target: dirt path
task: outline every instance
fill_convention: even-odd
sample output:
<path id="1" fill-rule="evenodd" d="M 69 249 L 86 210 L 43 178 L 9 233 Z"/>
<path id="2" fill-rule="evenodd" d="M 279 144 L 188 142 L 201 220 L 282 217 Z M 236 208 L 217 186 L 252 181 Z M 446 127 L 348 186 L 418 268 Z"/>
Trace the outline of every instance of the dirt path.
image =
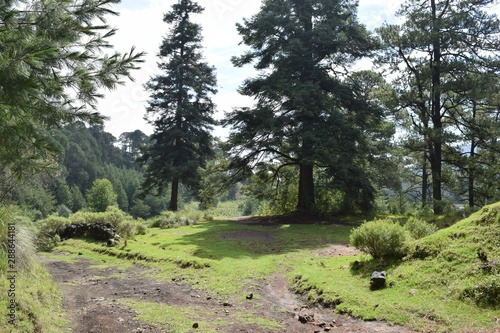
<path id="1" fill-rule="evenodd" d="M 78 333 L 136 333 L 169 332 L 168 327 L 160 327 L 135 320 L 137 314 L 119 303 L 120 299 L 132 299 L 145 302 L 151 302 L 179 307 L 196 306 L 202 308 L 207 313 L 215 313 L 216 321 L 224 323 L 218 326 L 220 332 L 277 332 L 300 333 L 327 332 L 356 332 L 407 333 L 412 332 L 402 327 L 392 327 L 382 322 L 365 322 L 342 316 L 333 315 L 331 310 L 316 308 L 302 308 L 304 303 L 289 292 L 286 280 L 283 276 L 276 274 L 271 276 L 265 281 L 258 281 L 259 285 L 256 289 L 258 296 L 247 302 L 226 302 L 205 296 L 183 284 L 172 281 L 171 283 L 159 282 L 141 276 L 145 269 L 137 266 L 125 271 L 120 271 L 116 268 L 108 268 L 100 269 L 91 267 L 94 263 L 84 258 L 70 264 L 63 260 L 43 258 L 43 262 L 52 274 L 64 294 L 64 308 L 69 312 L 72 327 L 67 331 Z M 283 329 L 270 330 L 254 324 L 242 324 L 232 318 L 233 309 L 240 311 L 248 311 L 259 317 L 281 323 Z M 337 254 L 353 249 L 343 249 L 338 245 L 331 249 Z M 314 315 L 314 321 L 305 323 L 299 322 L 299 315 L 308 319 Z M 197 328 L 188 329 L 184 332 L 204 332 L 201 325 Z M 192 328 L 196 321 L 184 324 Z"/>

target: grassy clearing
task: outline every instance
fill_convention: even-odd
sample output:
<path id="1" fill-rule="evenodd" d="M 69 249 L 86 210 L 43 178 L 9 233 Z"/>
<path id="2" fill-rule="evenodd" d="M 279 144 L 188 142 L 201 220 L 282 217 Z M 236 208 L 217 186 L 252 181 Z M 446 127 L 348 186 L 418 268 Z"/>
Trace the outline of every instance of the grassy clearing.
<path id="1" fill-rule="evenodd" d="M 469 218 L 413 243 L 410 256 L 403 260 L 374 260 L 368 255 L 349 257 L 323 257 L 310 250 L 348 241 L 351 227 L 328 225 L 288 225 L 261 227 L 243 225 L 235 222 L 220 220 L 205 222 L 193 226 L 170 229 L 151 228 L 148 234 L 138 236 L 124 248 L 109 249 L 99 243 L 80 240 L 67 240 L 55 250 L 74 253 L 81 252 L 86 257 L 106 265 L 122 265 L 141 264 L 153 268 L 155 279 L 167 281 L 182 281 L 210 296 L 242 302 L 250 291 L 259 296 L 254 283 L 275 273 L 286 274 L 292 287 L 298 292 L 306 295 L 312 303 L 318 303 L 333 307 L 337 313 L 345 313 L 368 320 L 378 319 L 400 324 L 426 332 L 459 332 L 500 329 L 500 325 L 492 320 L 500 316 L 498 305 L 493 304 L 497 290 L 494 284 L 500 273 L 500 231 L 498 220 L 499 204 L 477 213 Z M 135 309 L 143 320 L 160 324 L 160 307 L 130 300 L 125 303 Z M 191 325 L 195 318 L 191 314 L 200 312 L 195 308 L 184 308 L 167 324 L 181 332 L 184 328 L 175 325 Z M 369 287 L 369 277 L 374 270 L 388 271 L 388 284 L 393 283 L 389 288 L 373 291 Z M 218 326 L 216 315 L 206 314 L 207 318 L 197 319 L 209 332 Z M 250 314 L 241 314 L 241 319 L 254 323 L 257 319 Z M 489 259 L 483 263 L 478 257 L 479 250 Z M 166 314 L 173 309 L 161 308 Z M 274 323 L 261 323 L 271 327 Z"/>

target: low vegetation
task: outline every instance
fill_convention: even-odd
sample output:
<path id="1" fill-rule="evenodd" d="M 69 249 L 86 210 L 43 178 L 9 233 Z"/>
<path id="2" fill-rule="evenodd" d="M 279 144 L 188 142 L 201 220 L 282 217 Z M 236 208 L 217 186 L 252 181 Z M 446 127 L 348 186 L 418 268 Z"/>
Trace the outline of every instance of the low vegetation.
<path id="1" fill-rule="evenodd" d="M 55 249 L 73 256 L 79 253 L 103 266 L 120 266 L 124 268 L 137 264 L 152 268 L 151 277 L 163 281 L 181 281 L 209 296 L 222 299 L 243 299 L 251 291 L 258 297 L 255 281 L 264 280 L 276 273 L 287 275 L 292 289 L 307 298 L 310 303 L 331 307 L 333 311 L 369 320 L 383 320 L 404 325 L 420 331 L 445 332 L 487 331 L 497 327 L 499 303 L 500 248 L 498 241 L 500 204 L 489 206 L 452 226 L 418 239 L 424 234 L 435 230 L 424 221 L 411 219 L 404 223 L 379 220 L 354 228 L 348 225 L 273 225 L 265 227 L 245 225 L 227 220 L 200 220 L 195 224 L 166 229 L 150 226 L 149 231 L 130 240 L 127 245 L 110 248 L 98 241 L 73 239 L 60 242 Z M 403 252 L 396 256 L 373 256 L 369 254 L 350 256 L 330 256 L 314 250 L 352 240 L 359 231 L 382 223 L 391 227 L 378 229 L 382 234 L 393 229 L 404 239 Z M 127 305 L 137 311 L 139 318 L 160 326 L 165 324 L 158 314 L 149 310 L 146 302 L 126 301 Z M 373 291 L 369 287 L 369 277 L 374 270 L 385 270 L 388 274 L 387 288 Z M 199 322 L 205 327 L 218 327 L 216 322 Z M 277 324 L 269 321 L 267 328 Z M 252 321 L 250 312 L 246 320 Z"/>

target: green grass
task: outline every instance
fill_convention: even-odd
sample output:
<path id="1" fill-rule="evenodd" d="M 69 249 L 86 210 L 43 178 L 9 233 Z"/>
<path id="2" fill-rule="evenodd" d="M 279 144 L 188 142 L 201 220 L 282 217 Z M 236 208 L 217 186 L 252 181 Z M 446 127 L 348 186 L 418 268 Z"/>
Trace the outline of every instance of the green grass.
<path id="1" fill-rule="evenodd" d="M 220 328 L 227 328 L 228 324 L 222 309 L 216 312 L 209 312 L 203 308 L 195 306 L 188 307 L 178 306 L 173 306 L 162 304 L 136 301 L 131 299 L 123 299 L 118 302 L 139 313 L 136 319 L 156 325 L 168 330 L 169 333 L 184 332 L 189 332 L 195 322 L 199 325 L 198 329 L 206 333 L 214 333 L 220 331 Z M 231 323 L 250 325 L 258 325 L 264 332 L 270 329 L 281 330 L 284 328 L 278 323 L 261 318 L 247 311 L 240 311 L 236 308 L 231 308 Z"/>
<path id="2" fill-rule="evenodd" d="M 336 304 L 336 311 L 369 320 L 379 319 L 408 326 L 422 331 L 443 332 L 463 332 L 483 329 L 487 331 L 500 326 L 492 320 L 499 317 L 500 299 L 496 299 L 497 304 L 484 304 L 483 299 L 494 303 L 499 292 L 492 281 L 500 281 L 500 227 L 499 220 L 500 203 L 489 207 L 450 227 L 415 242 L 411 255 L 403 261 L 375 261 L 367 256 L 357 258 L 358 264 L 353 265 L 353 258 L 326 258 L 314 262 L 308 267 L 296 267 L 289 275 L 290 280 L 297 291 L 306 295 L 313 302 L 328 304 Z M 369 291 L 369 277 L 374 270 L 384 270 L 388 272 L 388 283 L 396 283 L 392 288 L 374 291 Z M 478 257 L 477 251 L 485 252 L 490 261 L 491 269 L 485 272 Z M 487 298 L 489 292 L 492 296 Z"/>
<path id="3" fill-rule="evenodd" d="M 16 284 L 15 299 L 17 306 L 15 326 L 8 324 L 7 309 L 10 298 L 7 298 L 7 292 L 10 288 L 10 284 L 5 273 L 0 273 L 0 289 L 2 292 L 2 297 L 0 297 L 0 307 L 2 315 L 0 318 L 0 332 L 18 333 L 27 332 L 61 333 L 68 324 L 62 309 L 62 296 L 49 273 L 41 266 L 37 264 L 33 264 L 29 271 L 19 272 L 16 275 Z"/>
<path id="4" fill-rule="evenodd" d="M 474 330 L 500 328 L 492 319 L 500 317 L 499 307 L 484 304 L 484 293 L 496 291 L 488 287 L 500 272 L 494 260 L 500 259 L 500 227 L 498 221 L 499 204 L 488 208 L 448 228 L 415 242 L 409 257 L 398 261 L 375 261 L 368 255 L 349 257 L 322 257 L 310 250 L 348 241 L 351 227 L 328 225 L 288 225 L 261 227 L 244 225 L 231 221 L 217 220 L 174 229 L 162 229 L 152 228 L 148 234 L 138 236 L 124 248 L 110 249 L 97 242 L 70 240 L 63 242 L 56 250 L 75 254 L 79 252 L 102 265 L 127 265 L 138 264 L 153 268 L 153 277 L 158 280 L 169 281 L 180 278 L 187 284 L 208 296 L 243 301 L 250 291 L 257 295 L 256 281 L 267 278 L 274 273 L 286 274 L 292 287 L 298 292 L 307 295 L 310 301 L 334 307 L 336 312 L 343 313 L 368 320 L 376 319 L 404 325 L 425 332 L 464 332 Z M 128 300 L 125 304 L 135 309 L 143 320 L 168 326 L 173 330 L 183 330 L 195 320 L 206 326 L 204 332 L 210 332 L 222 324 L 208 314 L 202 319 L 192 315 L 200 312 L 195 308 L 182 309 L 168 322 L 162 322 L 161 311 L 144 303 Z M 370 291 L 369 278 L 374 269 L 388 271 L 388 283 L 394 282 L 393 286 L 382 290 Z M 482 269 L 477 250 L 484 251 L 492 262 L 490 271 Z M 252 314 L 242 314 L 238 317 L 254 324 L 257 320 Z M 242 230 L 248 230 L 256 237 L 237 237 Z M 277 323 L 265 322 L 262 327 L 272 327 Z M 169 313 L 174 310 L 165 306 L 162 311 Z"/>

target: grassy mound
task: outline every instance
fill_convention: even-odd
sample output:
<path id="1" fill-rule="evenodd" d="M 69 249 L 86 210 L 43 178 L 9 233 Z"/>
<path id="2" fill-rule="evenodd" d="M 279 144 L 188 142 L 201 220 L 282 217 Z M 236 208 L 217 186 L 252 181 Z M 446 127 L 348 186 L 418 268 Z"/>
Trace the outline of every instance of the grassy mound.
<path id="1" fill-rule="evenodd" d="M 369 254 L 353 258 L 322 258 L 309 268 L 297 267 L 289 276 L 291 284 L 296 291 L 307 296 L 311 302 L 334 306 L 339 313 L 345 313 L 368 320 L 383 320 L 408 326 L 421 331 L 444 332 L 500 332 L 500 325 L 498 321 L 500 305 L 500 203 L 487 207 L 450 227 L 413 242 L 410 246 L 410 254 L 403 260 L 374 259 Z M 385 270 L 388 274 L 387 288 L 375 291 L 369 290 L 369 280 L 371 272 Z"/>
<path id="2" fill-rule="evenodd" d="M 415 242 L 412 247 L 409 259 L 417 264 L 426 263 L 420 268 L 434 269 L 437 273 L 441 273 L 442 277 L 439 282 L 449 288 L 451 294 L 455 297 L 466 302 L 470 301 L 482 307 L 500 308 L 500 203 L 489 206 L 448 228 Z M 431 287 L 436 281 L 431 280 L 426 282 Z"/>

